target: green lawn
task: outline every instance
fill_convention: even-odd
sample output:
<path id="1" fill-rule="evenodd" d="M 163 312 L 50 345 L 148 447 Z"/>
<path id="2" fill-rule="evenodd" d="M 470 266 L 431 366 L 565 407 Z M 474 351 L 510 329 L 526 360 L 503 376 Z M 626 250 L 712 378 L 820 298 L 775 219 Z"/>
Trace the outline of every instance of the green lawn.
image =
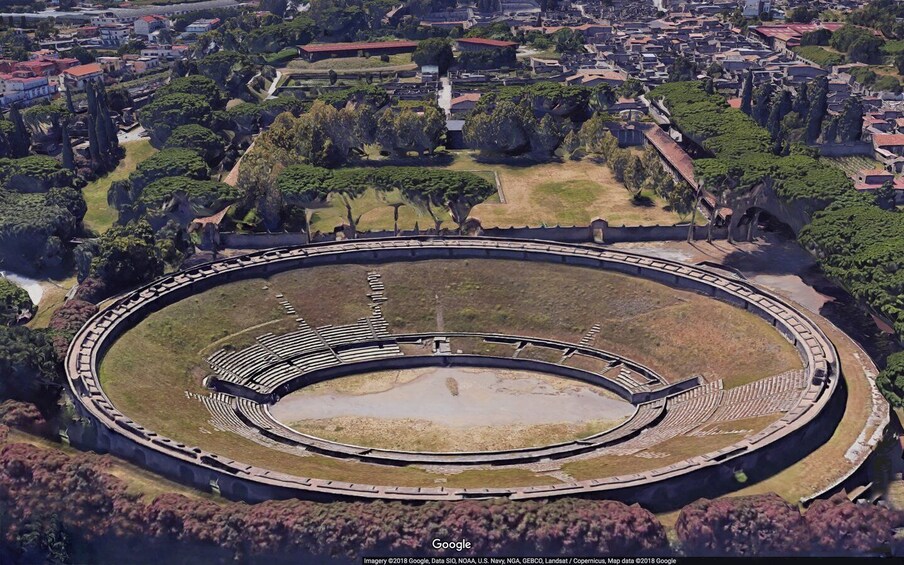
<path id="1" fill-rule="evenodd" d="M 300 58 L 287 62 L 288 71 L 319 71 L 326 72 L 330 70 L 341 71 L 392 69 L 396 70 L 413 69 L 417 66 L 412 62 L 411 53 L 389 55 L 389 62 L 382 61 L 379 56 L 363 57 L 329 58 L 311 62 Z"/>
<path id="2" fill-rule="evenodd" d="M 892 55 L 893 56 L 899 53 L 904 52 L 904 40 L 888 40 L 884 45 L 881 50 L 888 55 Z"/>
<path id="3" fill-rule="evenodd" d="M 829 162 L 837 167 L 842 169 L 847 175 L 852 177 L 856 176 L 859 171 L 866 169 L 884 169 L 883 165 L 879 162 L 869 157 L 863 156 L 845 156 L 843 157 L 823 157 Z"/>
<path id="4" fill-rule="evenodd" d="M 102 233 L 112 226 L 117 217 L 117 212 L 107 204 L 107 197 L 108 189 L 115 180 L 124 180 L 137 168 L 138 164 L 147 159 L 157 151 L 150 144 L 148 140 L 141 140 L 122 144 L 126 152 L 125 156 L 114 171 L 86 185 L 82 191 L 88 207 L 84 220 L 86 227 L 97 233 Z"/>
<path id="5" fill-rule="evenodd" d="M 803 57 L 812 61 L 818 65 L 825 67 L 836 65 L 844 63 L 846 58 L 844 54 L 838 53 L 821 46 L 809 45 L 810 46 L 794 47 L 793 51 Z"/>

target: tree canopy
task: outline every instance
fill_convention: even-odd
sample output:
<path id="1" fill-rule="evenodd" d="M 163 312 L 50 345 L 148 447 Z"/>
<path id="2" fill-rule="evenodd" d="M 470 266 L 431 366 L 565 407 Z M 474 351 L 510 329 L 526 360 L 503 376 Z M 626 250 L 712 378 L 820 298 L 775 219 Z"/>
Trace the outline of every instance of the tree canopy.
<path id="1" fill-rule="evenodd" d="M 162 96 L 155 96 L 152 102 L 139 111 L 139 122 L 149 133 L 153 144 L 158 147 L 162 147 L 167 141 L 173 130 L 183 125 L 192 124 L 207 126 L 211 124 L 212 112 L 209 100 L 199 94 L 174 93 Z"/>
<path id="2" fill-rule="evenodd" d="M 97 254 L 91 259 L 90 276 L 99 278 L 112 289 L 125 289 L 147 282 L 163 274 L 164 264 L 157 248 L 153 230 L 146 221 L 138 221 L 125 226 L 113 226 L 99 238 Z"/>
<path id="3" fill-rule="evenodd" d="M 0 276 L 0 325 L 10 326 L 16 323 L 22 314 L 28 317 L 34 314 L 35 306 L 32 302 L 26 290 L 4 277 Z"/>

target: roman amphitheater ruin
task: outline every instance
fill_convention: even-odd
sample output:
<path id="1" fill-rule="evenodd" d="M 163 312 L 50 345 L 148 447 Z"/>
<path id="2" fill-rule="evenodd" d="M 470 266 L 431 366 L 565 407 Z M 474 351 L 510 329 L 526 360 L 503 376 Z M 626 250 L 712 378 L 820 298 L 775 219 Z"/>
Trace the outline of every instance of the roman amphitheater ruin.
<path id="1" fill-rule="evenodd" d="M 519 499 L 580 495 L 636 501 L 679 501 L 737 487 L 739 472 L 752 476 L 774 472 L 830 438 L 843 410 L 844 397 L 836 349 L 820 328 L 795 306 L 728 271 L 694 266 L 601 247 L 490 238 L 423 237 L 364 240 L 274 249 L 226 259 L 167 275 L 103 308 L 75 337 L 67 357 L 67 376 L 80 413 L 93 424 L 80 440 L 191 485 L 250 502 L 272 498 L 450 500 L 501 496 Z M 501 403 L 516 393 L 525 414 L 511 415 Z M 418 441 L 418 429 L 431 429 L 436 441 Z M 460 420 L 480 419 L 480 434 Z M 435 415 L 455 422 L 424 423 Z M 150 357 L 135 357 L 138 343 Z M 568 397 L 586 403 L 572 409 Z"/>

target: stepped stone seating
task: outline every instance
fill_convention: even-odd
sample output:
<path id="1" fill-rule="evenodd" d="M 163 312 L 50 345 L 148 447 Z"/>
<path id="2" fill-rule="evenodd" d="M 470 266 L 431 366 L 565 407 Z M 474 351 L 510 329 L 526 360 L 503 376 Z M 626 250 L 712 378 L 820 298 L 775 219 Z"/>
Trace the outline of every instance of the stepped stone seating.
<path id="1" fill-rule="evenodd" d="M 207 359 L 211 368 L 222 374 L 226 379 L 239 384 L 254 374 L 261 371 L 269 365 L 280 360 L 276 356 L 261 345 L 257 343 L 241 350 L 228 350 L 222 349 L 216 352 Z"/>
<path id="2" fill-rule="evenodd" d="M 287 315 L 297 315 L 293 305 L 289 301 L 285 299 L 283 294 L 279 293 L 275 295 L 280 305 L 283 307 Z"/>
<path id="3" fill-rule="evenodd" d="M 595 339 L 601 328 L 600 324 L 594 324 L 584 337 L 580 340 L 580 345 L 587 346 L 591 344 Z"/>
<path id="4" fill-rule="evenodd" d="M 308 329 L 302 329 L 295 331 L 280 335 L 276 335 L 269 333 L 259 337 L 257 339 L 261 344 L 276 355 L 283 359 L 287 359 L 306 351 L 313 351 L 324 347 L 318 336 Z"/>
<path id="5" fill-rule="evenodd" d="M 666 402 L 667 411 L 665 417 L 656 426 L 644 431 L 638 436 L 613 447 L 604 450 L 607 454 L 616 455 L 630 455 L 678 436 L 683 435 L 699 426 L 709 418 L 717 407 L 722 395 L 722 381 L 715 381 L 668 398 Z"/>
<path id="6" fill-rule="evenodd" d="M 793 410 L 800 400 L 807 386 L 807 378 L 803 371 L 790 371 L 785 373 L 734 388 L 726 391 L 721 403 L 712 418 L 712 422 L 721 422 L 751 418 Z"/>
<path id="7" fill-rule="evenodd" d="M 374 337 L 371 328 L 366 319 L 359 319 L 355 324 L 351 325 L 334 326 L 330 325 L 318 328 L 317 331 L 330 346 L 336 346 L 344 344 L 368 341 Z"/>
<path id="8" fill-rule="evenodd" d="M 343 362 L 358 362 L 397 356 L 403 355 L 397 344 L 381 346 L 370 346 L 341 351 L 337 353 L 339 357 Z"/>

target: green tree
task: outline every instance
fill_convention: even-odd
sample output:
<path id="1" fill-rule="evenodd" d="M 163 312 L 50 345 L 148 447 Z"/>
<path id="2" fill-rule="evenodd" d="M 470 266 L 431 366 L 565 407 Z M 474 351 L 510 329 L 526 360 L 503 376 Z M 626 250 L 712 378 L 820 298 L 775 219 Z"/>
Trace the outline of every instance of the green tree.
<path id="1" fill-rule="evenodd" d="M 175 128 L 165 144 L 165 148 L 183 148 L 195 151 L 213 168 L 222 158 L 225 152 L 226 145 L 222 137 L 211 130 L 198 124 L 188 124 Z"/>
<path id="2" fill-rule="evenodd" d="M 163 274 L 164 264 L 159 252 L 151 225 L 144 221 L 138 221 L 125 226 L 113 226 L 102 235 L 98 242 L 98 254 L 91 259 L 91 276 L 98 278 L 113 289 L 126 289 L 149 281 Z"/>
<path id="3" fill-rule="evenodd" d="M 445 38 L 428 38 L 419 42 L 417 47 L 412 56 L 412 60 L 418 65 L 422 67 L 425 65 L 435 65 L 439 67 L 440 73 L 445 73 L 448 68 L 454 63 L 454 58 L 451 41 Z"/>
<path id="4" fill-rule="evenodd" d="M 49 335 L 42 331 L 33 331 L 24 327 L 8 327 L 0 326 L 0 399 L 12 399 L 36 403 L 44 407 L 55 401 L 63 380 L 57 368 L 56 356 Z M 57 394 L 49 395 L 47 390 L 52 390 Z"/>
<path id="5" fill-rule="evenodd" d="M 206 100 L 213 110 L 220 110 L 225 108 L 228 98 L 226 94 L 214 80 L 206 76 L 196 75 L 189 75 L 189 76 L 174 78 L 167 84 L 159 88 L 155 93 L 155 99 L 164 97 L 173 94 L 187 94 L 200 96 Z"/>
<path id="6" fill-rule="evenodd" d="M 886 366 L 880 373 L 876 380 L 876 383 L 879 389 L 892 405 L 896 407 L 904 407 L 904 352 L 899 352 L 891 355 L 887 358 Z"/>
<path id="7" fill-rule="evenodd" d="M 160 151 L 138 165 L 135 171 L 129 177 L 132 189 L 136 195 L 140 195 L 146 186 L 157 180 L 165 177 L 184 176 L 198 180 L 208 179 L 208 169 L 206 164 L 197 152 L 188 149 L 176 148 L 169 148 Z"/>
<path id="8" fill-rule="evenodd" d="M 11 146 L 11 157 L 24 157 L 29 154 L 31 139 L 17 104 L 13 104 L 10 109 L 9 118 L 14 127 L 13 133 L 10 138 Z"/>
<path id="9" fill-rule="evenodd" d="M 515 154 L 529 150 L 531 133 L 534 128 L 534 118 L 530 111 L 522 105 L 507 101 L 501 101 L 489 112 L 474 112 L 466 119 L 463 132 L 466 142 L 471 146 L 490 153 L 498 153 Z"/>
<path id="10" fill-rule="evenodd" d="M 139 122 L 149 132 L 152 143 L 158 147 L 164 146 L 172 131 L 182 125 L 195 124 L 207 127 L 212 123 L 212 111 L 209 101 L 200 95 L 179 93 L 155 97 L 153 101 L 139 111 Z"/>
<path id="11" fill-rule="evenodd" d="M 0 276 L 0 326 L 9 326 L 16 323 L 22 318 L 29 319 L 35 313 L 35 306 L 32 302 L 26 290 L 20 287 L 5 277 Z"/>
<path id="12" fill-rule="evenodd" d="M 325 202 L 331 189 L 332 172 L 328 169 L 302 164 L 295 164 L 284 169 L 277 178 L 276 185 L 287 204 L 297 207 L 301 211 L 304 221 L 304 229 L 306 233 L 310 233 L 307 211 L 311 206 Z"/>
<path id="13" fill-rule="evenodd" d="M 748 70 L 745 77 L 742 87 L 741 100 L 741 111 L 748 115 L 752 115 L 753 85 L 753 75 L 752 70 Z"/>
<path id="14" fill-rule="evenodd" d="M 818 139 L 822 129 L 823 121 L 827 111 L 828 105 L 827 99 L 828 93 L 828 79 L 825 77 L 821 77 L 815 82 L 810 107 L 806 117 L 806 141 L 809 143 L 815 143 Z"/>
<path id="15" fill-rule="evenodd" d="M 885 210 L 896 210 L 896 196 L 894 187 L 892 182 L 885 182 L 875 191 L 875 202 L 877 206 Z"/>
<path id="16" fill-rule="evenodd" d="M 582 32 L 577 32 L 567 27 L 563 27 L 552 34 L 551 38 L 558 53 L 579 53 L 584 51 L 584 38 Z"/>
<path id="17" fill-rule="evenodd" d="M 357 232 L 357 227 L 360 215 L 356 216 L 354 212 L 355 202 L 363 196 L 368 188 L 372 186 L 367 172 L 360 169 L 342 169 L 334 172 L 330 182 L 330 192 L 339 197 L 346 209 L 346 217 L 351 237 L 355 239 Z"/>
<path id="18" fill-rule="evenodd" d="M 858 96 L 853 96 L 845 101 L 839 120 L 839 127 L 838 134 L 842 142 L 846 142 L 859 140 L 861 136 L 863 127 L 863 115 L 864 111 L 862 103 Z"/>
<path id="19" fill-rule="evenodd" d="M 445 119 L 441 110 L 434 104 L 425 104 L 422 112 L 418 113 L 409 108 L 396 109 L 392 108 L 385 110 L 377 121 L 376 130 L 376 140 L 383 148 L 403 155 L 410 151 L 414 151 L 420 154 L 427 152 L 431 154 L 438 148 L 446 131 Z"/>

